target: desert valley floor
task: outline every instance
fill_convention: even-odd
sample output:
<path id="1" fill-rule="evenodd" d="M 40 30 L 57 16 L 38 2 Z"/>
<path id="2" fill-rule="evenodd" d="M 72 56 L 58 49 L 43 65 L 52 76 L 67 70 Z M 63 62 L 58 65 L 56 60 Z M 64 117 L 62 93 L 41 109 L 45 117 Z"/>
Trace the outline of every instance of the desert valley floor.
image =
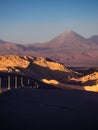
<path id="1" fill-rule="evenodd" d="M 19 88 L 21 89 L 16 89 L 2 93 L 0 96 L 0 129 L 3 130 L 34 130 L 32 129 L 37 130 L 37 129 L 42 130 L 54 130 L 58 129 L 75 130 L 97 130 L 98 128 L 98 93 L 75 90 L 55 90 L 51 89 L 49 90 L 43 89 L 23 88 Z"/>

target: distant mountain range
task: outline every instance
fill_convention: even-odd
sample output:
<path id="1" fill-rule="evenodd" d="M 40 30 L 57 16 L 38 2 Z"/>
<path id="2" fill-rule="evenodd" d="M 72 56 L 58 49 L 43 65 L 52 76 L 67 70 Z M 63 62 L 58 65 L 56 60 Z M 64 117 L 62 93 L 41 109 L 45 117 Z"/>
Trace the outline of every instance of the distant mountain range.
<path id="1" fill-rule="evenodd" d="M 95 35 L 89 38 L 88 39 L 81 36 L 75 32 L 71 30 L 64 32 L 58 36 L 51 40 L 45 43 L 40 43 L 24 45 L 24 44 L 21 45 L 13 43 L 7 42 L 0 40 L 0 54 L 3 55 L 10 55 L 8 54 L 20 55 L 37 56 L 41 56 L 50 58 L 59 62 L 63 63 L 67 66 L 72 66 L 77 67 L 81 66 L 82 67 L 87 67 L 98 66 L 98 35 Z"/>

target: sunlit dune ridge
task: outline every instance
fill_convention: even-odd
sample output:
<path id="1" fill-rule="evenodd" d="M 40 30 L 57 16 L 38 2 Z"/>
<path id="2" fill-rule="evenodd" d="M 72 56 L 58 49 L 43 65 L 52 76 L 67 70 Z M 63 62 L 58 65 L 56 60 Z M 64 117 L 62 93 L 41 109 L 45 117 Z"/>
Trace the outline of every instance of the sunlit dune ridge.
<path id="1" fill-rule="evenodd" d="M 23 57 L 11 55 L 6 55 L 8 56 L 0 56 L 0 71 L 10 71 L 11 69 L 15 69 L 15 67 L 19 67 L 17 66 L 25 68 L 29 65 L 29 61 L 28 61 L 26 56 Z"/>
<path id="2" fill-rule="evenodd" d="M 42 82 L 53 85 L 58 85 L 60 83 L 58 81 L 54 80 L 52 80 L 42 79 Z"/>
<path id="3" fill-rule="evenodd" d="M 58 63 L 48 58 L 42 57 L 36 57 L 24 56 L 20 56 L 9 55 L 5 56 L 0 56 L 0 71 L 4 71 L 13 73 L 17 73 L 25 75 L 39 80 L 46 79 L 50 80 L 54 79 L 52 80 L 57 80 L 59 82 L 64 82 L 62 83 L 66 82 L 67 78 L 70 77 L 74 77 L 72 76 L 76 77 L 78 73 L 69 69 L 62 64 L 60 63 Z"/>
<path id="4" fill-rule="evenodd" d="M 98 83 L 97 85 L 89 86 L 84 86 L 84 88 L 87 92 L 88 91 L 98 92 Z"/>
<path id="5" fill-rule="evenodd" d="M 97 79 L 98 81 L 98 72 L 93 72 L 95 73 L 89 74 L 87 75 L 82 77 L 80 80 L 83 82 L 85 82 L 89 80 L 96 80 Z"/>
<path id="6" fill-rule="evenodd" d="M 55 80 L 51 80 L 43 79 L 42 81 L 45 83 L 56 86 L 56 87 L 64 89 L 68 89 L 79 90 L 83 90 L 95 92 L 98 92 L 98 84 L 90 86 L 83 86 L 75 85 L 67 84 L 59 83 L 59 82 Z"/>
<path id="7" fill-rule="evenodd" d="M 28 67 L 28 66 L 32 60 L 32 64 L 33 63 L 40 66 L 47 67 L 52 70 L 56 70 L 69 72 L 69 70 L 65 67 L 63 67 L 65 66 L 61 64 L 51 60 L 47 58 L 42 57 L 38 57 L 34 58 L 36 57 L 24 56 L 17 56 L 12 55 L 8 55 L 4 56 L 0 56 L 0 70 L 2 70 L 6 69 L 6 71 L 8 67 L 19 67 L 17 66 L 25 68 Z"/>
<path id="8" fill-rule="evenodd" d="M 84 75 L 82 76 L 77 78 L 73 77 L 69 80 L 80 81 L 83 83 L 89 80 L 98 80 L 98 72 L 95 72 L 90 74 Z"/>
<path id="9" fill-rule="evenodd" d="M 86 74 L 84 75 L 82 74 L 67 68 L 67 67 L 60 63 L 54 61 L 48 58 L 42 57 L 38 57 L 24 56 L 6 55 L 4 56 L 0 56 L 0 71 L 2 72 L 13 73 L 17 73 L 25 76 L 30 77 L 34 79 L 39 80 L 43 82 L 48 84 L 53 85 L 56 87 L 62 88 L 65 89 L 69 89 L 82 90 L 98 92 L 98 72 L 96 71 L 95 71 L 90 74 Z"/>

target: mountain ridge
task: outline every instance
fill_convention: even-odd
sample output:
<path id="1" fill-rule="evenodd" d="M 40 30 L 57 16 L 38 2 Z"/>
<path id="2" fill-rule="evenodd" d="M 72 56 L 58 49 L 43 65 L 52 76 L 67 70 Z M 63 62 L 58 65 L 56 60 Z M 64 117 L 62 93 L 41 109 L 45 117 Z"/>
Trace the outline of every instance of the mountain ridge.
<path id="1" fill-rule="evenodd" d="M 98 48 L 98 44 L 96 42 L 92 41 L 92 38 L 87 39 L 75 32 L 71 30 L 70 30 L 62 33 L 53 39 L 49 41 L 44 43 L 31 44 L 25 45 L 21 44 L 14 44 L 7 42 L 3 44 L 1 40 L 0 47 L 0 54 L 3 55 L 8 54 L 19 55 L 36 56 L 41 56 L 50 58 L 58 62 L 64 63 L 65 65 L 70 66 L 76 66 L 74 67 L 83 66 L 98 66 L 98 61 L 96 61 L 96 60 L 98 56 L 98 51 L 97 53 Z"/>
<path id="2" fill-rule="evenodd" d="M 97 45 L 98 43 L 98 35 L 94 35 L 89 38 L 87 39 L 89 40 L 96 43 Z"/>

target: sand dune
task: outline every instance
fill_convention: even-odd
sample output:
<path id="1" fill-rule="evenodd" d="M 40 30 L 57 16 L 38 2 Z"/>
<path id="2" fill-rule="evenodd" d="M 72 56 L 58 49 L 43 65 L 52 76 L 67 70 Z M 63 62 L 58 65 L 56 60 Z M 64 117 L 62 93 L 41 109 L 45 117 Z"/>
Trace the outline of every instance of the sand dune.
<path id="1" fill-rule="evenodd" d="M 88 71 L 92 73 L 89 73 L 83 74 L 72 70 L 67 68 L 67 67 L 60 63 L 54 61 L 48 58 L 43 57 L 39 57 L 21 56 L 8 55 L 4 56 L 0 56 L 0 71 L 2 72 L 18 74 L 23 75 L 29 77 L 33 79 L 35 79 L 54 86 L 66 89 L 71 89 L 82 90 L 98 92 L 97 86 L 98 82 L 98 72 L 95 70 L 91 72 L 89 69 Z"/>
<path id="2" fill-rule="evenodd" d="M 58 81 L 59 83 L 62 79 L 62 82 L 65 82 L 67 80 L 68 76 L 77 76 L 78 73 L 75 72 L 66 68 L 63 64 L 59 63 L 56 62 L 51 60 L 51 59 L 43 57 L 37 57 L 21 56 L 17 56 L 9 55 L 7 56 L 0 56 L 0 70 L 3 71 L 13 73 L 17 73 L 31 77 L 32 77 L 39 80 L 46 78 L 47 79 L 51 79 L 49 80 L 53 79 Z"/>

